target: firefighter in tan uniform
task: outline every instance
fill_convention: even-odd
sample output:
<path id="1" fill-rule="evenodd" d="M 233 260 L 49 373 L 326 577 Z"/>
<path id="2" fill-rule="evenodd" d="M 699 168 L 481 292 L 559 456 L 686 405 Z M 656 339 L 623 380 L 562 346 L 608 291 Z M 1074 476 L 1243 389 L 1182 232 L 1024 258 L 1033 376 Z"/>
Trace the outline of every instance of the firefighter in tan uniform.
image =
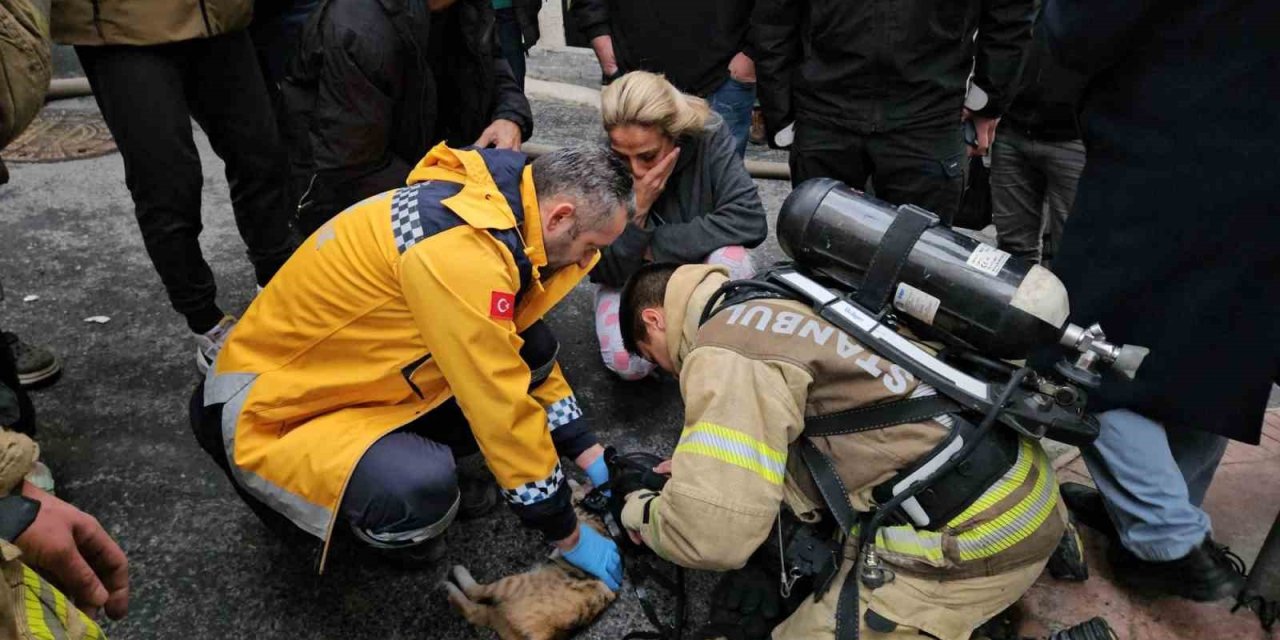
<path id="1" fill-rule="evenodd" d="M 689 568 L 724 571 L 742 567 L 762 543 L 774 544 L 775 520 L 783 506 L 806 523 L 830 517 L 811 475 L 796 452 L 806 418 L 937 393 L 903 368 L 876 355 L 796 301 L 761 298 L 723 307 L 700 326 L 704 306 L 727 278 L 722 268 L 700 265 L 678 267 L 654 265 L 635 275 L 623 296 L 622 321 L 627 346 L 678 377 L 686 409 L 685 425 L 671 462 L 671 476 L 661 493 L 642 491 L 628 495 L 621 523 L 662 558 Z M 1037 442 L 1007 432 L 1013 463 L 959 513 L 932 531 L 901 523 L 880 528 L 876 536 L 877 555 L 897 576 L 882 587 L 859 589 L 857 618 L 862 638 L 917 637 L 922 633 L 945 640 L 966 640 L 977 627 L 1015 602 L 1034 583 L 1064 532 L 1066 521 L 1049 460 Z M 931 451 L 947 436 L 950 417 L 944 417 L 811 440 L 831 463 L 857 513 L 873 508 L 872 490 Z M 844 560 L 833 585 L 817 599 L 809 598 L 773 632 L 773 638 L 832 638 L 836 636 L 838 600 L 857 558 L 856 529 L 843 545 Z"/>

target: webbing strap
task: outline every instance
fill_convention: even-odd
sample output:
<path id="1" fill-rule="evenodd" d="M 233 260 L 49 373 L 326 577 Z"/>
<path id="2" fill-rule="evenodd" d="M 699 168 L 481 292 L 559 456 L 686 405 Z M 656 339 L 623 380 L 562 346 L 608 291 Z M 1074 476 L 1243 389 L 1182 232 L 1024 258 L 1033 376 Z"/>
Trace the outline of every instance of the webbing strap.
<path id="1" fill-rule="evenodd" d="M 913 205 L 905 205 L 898 208 L 898 213 L 886 231 L 873 255 L 862 283 L 854 299 L 858 304 L 874 312 L 878 312 L 887 304 L 901 269 L 915 244 L 925 230 L 939 223 L 939 216 Z"/>
<path id="2" fill-rule="evenodd" d="M 801 438 L 799 446 L 801 457 L 814 480 L 825 503 L 835 519 L 843 535 L 848 535 L 857 523 L 857 516 L 849 500 L 847 489 L 836 472 L 830 459 L 824 454 L 807 438 Z"/>
<path id="3" fill-rule="evenodd" d="M 856 565 L 846 577 L 841 587 L 837 602 L 835 640 L 858 640 L 861 623 L 859 613 L 859 581 Z"/>
<path id="4" fill-rule="evenodd" d="M 917 422 L 944 414 L 958 411 L 963 408 L 954 401 L 940 394 L 899 400 L 823 415 L 806 418 L 803 435 L 810 437 L 818 437 L 851 434 L 913 422 Z"/>

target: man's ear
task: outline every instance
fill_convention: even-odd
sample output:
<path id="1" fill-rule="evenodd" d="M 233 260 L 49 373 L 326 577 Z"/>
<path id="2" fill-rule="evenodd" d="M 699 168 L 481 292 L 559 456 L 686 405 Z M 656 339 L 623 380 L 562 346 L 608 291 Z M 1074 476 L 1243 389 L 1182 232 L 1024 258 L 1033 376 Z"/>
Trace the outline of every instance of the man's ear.
<path id="1" fill-rule="evenodd" d="M 545 229 L 549 232 L 555 232 L 572 227 L 576 214 L 576 206 L 571 202 L 562 200 L 553 205 L 550 210 L 545 216 Z"/>
<path id="2" fill-rule="evenodd" d="M 665 313 L 663 309 L 654 307 L 641 310 L 641 318 L 647 328 L 651 332 L 656 331 L 661 332 L 665 332 L 666 328 Z"/>

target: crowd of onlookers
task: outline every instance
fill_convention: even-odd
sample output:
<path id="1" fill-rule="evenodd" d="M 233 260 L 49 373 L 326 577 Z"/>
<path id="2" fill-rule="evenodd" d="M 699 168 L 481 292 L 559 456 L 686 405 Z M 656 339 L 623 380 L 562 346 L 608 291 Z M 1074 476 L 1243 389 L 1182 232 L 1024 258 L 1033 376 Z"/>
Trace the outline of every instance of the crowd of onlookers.
<path id="1" fill-rule="evenodd" d="M 1118 567 L 1173 594 L 1212 593 L 1237 585 L 1199 504 L 1229 438 L 1257 443 L 1261 413 L 1280 368 L 1280 284 L 1277 131 L 1277 11 L 1267 0 L 1215 0 L 1159 5 L 1138 1 L 884 0 L 572 0 L 566 19 L 587 38 L 602 70 L 601 125 L 610 145 L 633 169 L 635 210 L 629 225 L 593 271 L 597 333 L 605 366 L 627 380 L 648 376 L 654 366 L 623 349 L 617 322 L 618 289 L 645 262 L 722 263 L 738 278 L 755 272 L 747 251 L 766 237 L 765 211 L 744 163 L 754 110 L 762 114 L 767 144 L 788 150 L 792 182 L 832 177 L 896 204 L 917 204 L 950 222 L 986 188 L 1001 250 L 1051 266 L 1070 291 L 1073 314 L 1153 353 L 1136 384 L 1105 384 L 1094 400 L 1104 429 L 1085 457 L 1101 492 L 1071 489 L 1066 498 L 1082 519 L 1116 537 Z M 197 365 L 206 370 L 237 321 L 216 303 L 215 275 L 200 252 L 202 172 L 191 122 L 197 122 L 226 166 L 232 208 L 259 286 L 266 286 L 300 241 L 364 198 L 399 187 L 426 152 L 438 143 L 519 150 L 536 126 L 524 89 L 526 52 L 537 42 L 540 0 L 212 0 L 139 4 L 125 0 L 0 0 L 0 27 L 73 46 L 120 153 L 143 242 L 173 306 L 195 338 Z M 0 347 L 0 407 L 14 406 L 0 421 L 23 432 L 33 430 L 30 402 L 16 390 L 55 377 L 60 364 L 53 354 L 6 332 Z M 4 50 L 0 80 L 15 87 L 47 75 L 52 63 L 33 46 Z M 0 110 L 0 144 L 13 137 L 33 113 L 11 86 L 12 108 Z M 972 157 L 989 171 L 990 185 L 966 183 Z M 86 602 L 124 612 L 99 584 Z"/>

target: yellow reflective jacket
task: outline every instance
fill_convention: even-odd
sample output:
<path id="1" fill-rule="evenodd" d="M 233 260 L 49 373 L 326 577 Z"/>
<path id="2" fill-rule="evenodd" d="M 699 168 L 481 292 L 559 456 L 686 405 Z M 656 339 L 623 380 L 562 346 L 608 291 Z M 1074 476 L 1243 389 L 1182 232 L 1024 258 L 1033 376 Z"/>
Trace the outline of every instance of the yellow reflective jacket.
<path id="1" fill-rule="evenodd" d="M 407 187 L 369 198 L 337 216 L 306 240 L 249 308 L 224 345 L 205 383 L 205 406 L 223 403 L 223 437 L 235 479 L 247 490 L 315 536 L 326 538 L 349 476 L 364 452 L 378 439 L 455 396 L 505 496 L 525 522 L 554 538 L 570 534 L 574 521 L 549 428 L 582 417 L 558 364 L 545 381 L 530 391 L 531 371 L 520 355 L 520 332 L 542 317 L 590 271 L 571 264 L 544 280 L 539 271 L 547 262 L 531 171 L 521 153 L 492 150 L 454 150 L 442 144 L 431 150 L 410 175 Z"/>

